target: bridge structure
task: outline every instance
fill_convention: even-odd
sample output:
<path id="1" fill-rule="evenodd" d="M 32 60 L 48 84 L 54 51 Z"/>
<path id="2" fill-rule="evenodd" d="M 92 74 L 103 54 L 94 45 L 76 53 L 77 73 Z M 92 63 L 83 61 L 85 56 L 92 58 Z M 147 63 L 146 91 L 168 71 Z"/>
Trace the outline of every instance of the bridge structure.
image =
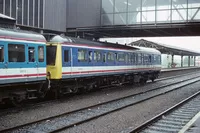
<path id="1" fill-rule="evenodd" d="M 128 37 L 167 36 L 195 36 L 200 35 L 200 0 L 76 0 L 76 2 L 72 2 L 72 0 L 69 0 L 69 7 L 68 12 L 74 12 L 74 16 L 68 17 L 69 19 L 66 30 L 68 35 L 84 37 L 84 38 L 91 37 L 97 38 L 110 37 Z M 78 6 L 82 3 L 85 2 L 83 6 Z M 88 5 L 87 8 L 84 5 Z M 73 21 L 76 19 L 78 21 Z"/>

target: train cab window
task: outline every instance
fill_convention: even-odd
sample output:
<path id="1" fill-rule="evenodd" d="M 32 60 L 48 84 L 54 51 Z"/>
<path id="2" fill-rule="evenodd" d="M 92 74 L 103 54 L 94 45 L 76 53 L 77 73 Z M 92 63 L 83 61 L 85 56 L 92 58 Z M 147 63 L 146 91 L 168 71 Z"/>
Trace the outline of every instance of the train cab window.
<path id="1" fill-rule="evenodd" d="M 87 55 L 86 57 L 87 50 L 81 49 L 79 49 L 78 52 L 78 61 L 81 62 L 86 62 L 87 60 Z"/>
<path id="2" fill-rule="evenodd" d="M 25 62 L 25 46 L 20 44 L 8 44 L 8 54 L 9 62 Z"/>
<path id="3" fill-rule="evenodd" d="M 29 62 L 35 62 L 35 48 L 33 47 L 29 47 L 28 50 L 28 54 Z"/>
<path id="4" fill-rule="evenodd" d="M 56 59 L 56 55 L 57 47 L 55 46 L 47 46 L 47 65 L 55 65 Z"/>
<path id="5" fill-rule="evenodd" d="M 0 62 L 4 62 L 4 46 L 0 46 Z"/>
<path id="6" fill-rule="evenodd" d="M 64 50 L 64 62 L 69 62 L 69 50 Z"/>
<path id="7" fill-rule="evenodd" d="M 38 52 L 39 62 L 44 62 L 44 47 L 43 46 L 39 46 L 38 48 Z"/>
<path id="8" fill-rule="evenodd" d="M 92 61 L 93 53 L 92 51 L 89 51 L 88 55 L 89 53 L 89 62 L 91 62 Z"/>

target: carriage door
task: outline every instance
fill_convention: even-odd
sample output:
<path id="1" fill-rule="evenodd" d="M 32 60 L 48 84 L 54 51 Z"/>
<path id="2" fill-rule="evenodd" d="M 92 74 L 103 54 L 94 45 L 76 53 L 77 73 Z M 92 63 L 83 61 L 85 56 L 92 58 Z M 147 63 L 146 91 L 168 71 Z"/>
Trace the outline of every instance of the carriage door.
<path id="1" fill-rule="evenodd" d="M 38 45 L 37 52 L 36 56 L 37 54 L 38 56 L 38 60 L 36 62 L 37 72 L 38 76 L 38 80 L 46 80 L 46 56 L 45 52 L 46 50 L 46 46 L 44 45 Z"/>
<path id="2" fill-rule="evenodd" d="M 71 76 L 72 68 L 72 64 L 73 60 L 72 55 L 72 49 L 64 46 L 62 48 L 62 58 L 63 56 L 62 60 L 63 68 L 62 66 L 62 71 L 63 75 L 61 76 L 70 77 Z"/>
<path id="3" fill-rule="evenodd" d="M 38 63 L 36 57 L 36 45 L 34 44 L 28 44 L 28 63 L 29 69 L 27 71 L 27 75 L 31 75 L 32 76 L 28 76 L 27 79 L 30 80 L 36 80 L 38 77 L 37 68 L 38 66 L 37 65 Z M 33 79 L 34 76 L 35 79 Z"/>
<path id="4" fill-rule="evenodd" d="M 8 65 L 6 61 L 5 60 L 4 46 L 5 45 L 1 45 L 0 43 L 0 75 L 4 75 L 2 76 L 7 75 L 7 66 L 8 68 L 7 64 Z M 1 79 L 0 78 L 0 80 L 1 80 Z"/>

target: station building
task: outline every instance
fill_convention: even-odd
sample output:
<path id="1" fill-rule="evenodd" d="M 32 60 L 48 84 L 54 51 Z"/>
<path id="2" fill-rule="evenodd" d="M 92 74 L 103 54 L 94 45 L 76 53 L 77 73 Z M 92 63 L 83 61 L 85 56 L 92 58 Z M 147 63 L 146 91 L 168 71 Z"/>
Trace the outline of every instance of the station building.
<path id="1" fill-rule="evenodd" d="M 137 27 L 141 28 L 141 25 L 152 26 L 163 24 L 172 24 L 184 25 L 191 22 L 200 22 L 200 0 L 0 0 L 0 13 L 16 19 L 16 25 L 22 29 L 27 29 L 34 30 L 40 32 L 51 32 L 66 33 L 74 35 L 78 34 L 84 37 L 84 35 L 100 34 L 97 28 L 105 27 L 109 29 L 114 26 L 129 27 Z M 106 36 L 106 33 L 102 33 L 101 37 Z M 163 36 L 166 32 L 162 32 Z M 125 33 L 122 34 L 126 35 Z"/>

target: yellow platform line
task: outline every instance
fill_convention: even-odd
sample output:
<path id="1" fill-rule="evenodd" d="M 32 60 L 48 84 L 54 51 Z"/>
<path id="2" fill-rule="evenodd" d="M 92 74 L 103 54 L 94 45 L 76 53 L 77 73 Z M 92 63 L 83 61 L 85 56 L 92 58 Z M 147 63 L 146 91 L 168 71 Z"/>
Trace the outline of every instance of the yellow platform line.
<path id="1" fill-rule="evenodd" d="M 198 113 L 185 125 L 178 133 L 185 133 L 192 125 L 200 116 L 200 112 Z"/>

